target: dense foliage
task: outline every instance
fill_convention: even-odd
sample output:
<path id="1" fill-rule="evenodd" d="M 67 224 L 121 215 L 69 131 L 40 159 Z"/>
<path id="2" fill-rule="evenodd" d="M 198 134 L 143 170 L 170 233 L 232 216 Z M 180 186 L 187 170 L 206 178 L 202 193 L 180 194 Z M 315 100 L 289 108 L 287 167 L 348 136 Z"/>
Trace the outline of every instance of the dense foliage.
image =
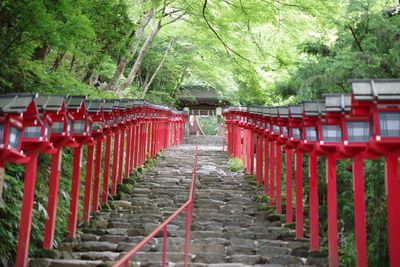
<path id="1" fill-rule="evenodd" d="M 400 16 L 388 17 L 383 10 L 393 1 L 377 0 L 344 0 L 338 1 L 290 0 L 286 1 L 244 0 L 221 1 L 213 0 L 137 0 L 26 0 L 22 1 L 4 0 L 0 2 L 0 92 L 46 92 L 74 94 L 84 94 L 90 97 L 143 97 L 157 102 L 176 104 L 176 94 L 186 85 L 197 85 L 216 88 L 222 97 L 234 104 L 282 104 L 317 98 L 327 92 L 349 92 L 347 78 L 375 78 L 397 77 L 400 70 Z M 366 186 L 369 259 L 371 266 L 384 265 L 387 261 L 387 242 L 385 224 L 385 195 L 383 178 L 383 163 L 368 161 L 366 165 Z M 7 165 L 6 186 L 3 201 L 0 205 L 0 237 L 3 241 L 0 247 L 0 254 L 6 262 L 14 257 L 18 224 L 21 194 L 23 166 Z M 343 168 L 350 162 L 340 162 L 338 169 L 338 185 L 341 258 L 343 265 L 353 266 L 355 261 L 351 174 Z M 32 239 L 32 249 L 40 247 L 45 213 L 49 157 L 43 156 L 40 161 Z M 58 225 L 57 242 L 63 236 L 70 186 L 71 152 L 66 150 L 64 157 Z M 320 182 L 321 218 L 324 218 L 326 198 L 324 179 L 324 161 L 320 161 Z M 206 130 L 214 134 L 214 120 L 204 120 Z M 321 225 L 321 234 L 327 226 Z"/>

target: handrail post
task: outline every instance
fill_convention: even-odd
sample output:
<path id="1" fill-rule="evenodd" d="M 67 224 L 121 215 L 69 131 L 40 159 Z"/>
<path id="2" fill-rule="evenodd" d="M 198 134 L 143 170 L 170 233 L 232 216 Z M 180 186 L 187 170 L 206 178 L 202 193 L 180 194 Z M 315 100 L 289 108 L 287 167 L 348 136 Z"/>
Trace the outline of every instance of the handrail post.
<path id="1" fill-rule="evenodd" d="M 167 256 L 166 258 L 167 252 L 167 243 L 168 233 L 167 235 L 168 228 L 168 224 L 164 226 L 163 231 L 163 247 L 162 262 L 162 266 L 165 267 L 166 267 L 166 262 Z"/>
<path id="2" fill-rule="evenodd" d="M 192 219 L 192 208 L 193 200 L 190 201 L 192 202 L 188 205 L 187 209 L 186 220 L 185 238 L 184 251 L 184 267 L 187 267 L 188 265 L 188 258 L 190 242 L 190 235 Z"/>

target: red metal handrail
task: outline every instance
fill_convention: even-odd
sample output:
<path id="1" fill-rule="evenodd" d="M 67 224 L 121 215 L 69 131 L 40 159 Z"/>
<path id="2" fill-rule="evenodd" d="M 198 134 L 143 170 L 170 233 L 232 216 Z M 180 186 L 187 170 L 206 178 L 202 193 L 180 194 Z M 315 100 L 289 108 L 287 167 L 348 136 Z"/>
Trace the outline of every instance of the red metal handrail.
<path id="1" fill-rule="evenodd" d="M 179 215 L 185 210 L 187 210 L 186 215 L 185 233 L 184 254 L 184 266 L 187 267 L 188 263 L 189 245 L 192 220 L 192 215 L 194 199 L 194 195 L 196 182 L 197 173 L 198 153 L 198 145 L 196 144 L 195 154 L 193 168 L 191 182 L 191 186 L 188 198 L 188 200 L 166 220 L 155 229 L 150 234 L 131 250 L 113 266 L 116 267 L 129 266 L 129 262 L 131 258 L 138 252 L 151 240 L 159 233 L 163 230 L 163 247 L 162 262 L 162 266 L 166 266 L 167 244 L 167 229 L 169 224 Z"/>

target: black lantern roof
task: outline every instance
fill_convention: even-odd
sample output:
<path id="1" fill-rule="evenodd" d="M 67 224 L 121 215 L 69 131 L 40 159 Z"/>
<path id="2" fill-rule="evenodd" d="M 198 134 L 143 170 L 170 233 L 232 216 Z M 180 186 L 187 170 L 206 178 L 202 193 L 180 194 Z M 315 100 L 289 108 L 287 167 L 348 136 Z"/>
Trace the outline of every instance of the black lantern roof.
<path id="1" fill-rule="evenodd" d="M 39 111 L 58 112 L 61 110 L 65 101 L 66 96 L 61 94 L 56 94 L 54 95 L 39 95 L 39 96 L 36 101 L 36 104 Z"/>
<path id="2" fill-rule="evenodd" d="M 305 115 L 310 116 L 318 116 L 324 114 L 325 110 L 325 103 L 320 101 L 305 101 L 301 104 L 303 104 L 303 111 Z"/>
<path id="3" fill-rule="evenodd" d="M 292 116 L 290 117 L 297 118 L 302 118 L 303 112 L 302 105 L 289 105 L 288 107 L 290 115 Z"/>
<path id="4" fill-rule="evenodd" d="M 127 99 L 126 102 L 127 100 L 126 108 L 131 109 L 133 106 L 134 108 L 134 100 L 132 99 Z"/>
<path id="5" fill-rule="evenodd" d="M 270 110 L 270 115 L 273 117 L 277 117 L 278 115 L 278 107 L 271 107 Z"/>
<path id="6" fill-rule="evenodd" d="M 289 114 L 289 110 L 287 106 L 280 106 L 278 107 L 279 115 L 282 118 L 288 118 Z"/>
<path id="7" fill-rule="evenodd" d="M 26 94 L 11 94 L 1 95 L 0 98 L 0 109 L 1 113 L 22 113 L 26 111 L 30 103 L 36 98 L 37 98 L 37 94 L 32 94 L 28 93 Z"/>
<path id="8" fill-rule="evenodd" d="M 106 101 L 105 99 L 103 104 L 102 108 L 103 106 L 103 111 L 106 112 L 112 112 L 115 105 L 115 101 L 113 100 L 106 99 Z"/>
<path id="9" fill-rule="evenodd" d="M 96 113 L 101 111 L 104 103 L 104 100 L 90 100 L 86 102 L 86 106 L 87 112 L 92 113 Z"/>
<path id="10" fill-rule="evenodd" d="M 350 112 L 351 108 L 351 95 L 349 94 L 326 94 L 322 96 L 326 97 L 325 98 L 325 102 L 326 112 Z"/>
<path id="11" fill-rule="evenodd" d="M 261 106 L 256 106 L 255 109 L 257 114 L 262 114 L 263 107 Z"/>
<path id="12" fill-rule="evenodd" d="M 263 115 L 270 115 L 270 107 L 266 107 L 266 106 L 262 108 L 262 111 Z"/>
<path id="13" fill-rule="evenodd" d="M 127 101 L 125 100 L 120 99 L 120 100 L 115 101 L 117 102 L 118 109 L 121 110 L 125 110 L 127 107 Z"/>
<path id="14" fill-rule="evenodd" d="M 142 99 L 136 99 L 134 100 L 133 101 L 133 106 L 141 106 L 145 104 L 145 101 Z"/>
<path id="15" fill-rule="evenodd" d="M 377 100 L 396 101 L 400 100 L 400 79 L 362 79 L 360 80 L 349 80 L 352 86 L 352 90 L 355 101 L 372 101 Z"/>
<path id="16" fill-rule="evenodd" d="M 67 104 L 66 106 L 68 110 L 77 110 L 81 108 L 82 104 L 86 100 L 86 96 L 69 96 L 67 99 Z"/>
<path id="17" fill-rule="evenodd" d="M 253 114 L 257 114 L 257 107 L 250 107 L 249 106 L 248 111 Z"/>

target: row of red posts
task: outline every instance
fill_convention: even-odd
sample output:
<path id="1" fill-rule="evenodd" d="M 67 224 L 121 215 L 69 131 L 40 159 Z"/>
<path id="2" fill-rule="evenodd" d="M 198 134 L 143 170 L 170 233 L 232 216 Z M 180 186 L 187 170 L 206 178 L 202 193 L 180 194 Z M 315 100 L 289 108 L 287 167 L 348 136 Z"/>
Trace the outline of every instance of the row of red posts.
<path id="1" fill-rule="evenodd" d="M 336 164 L 337 160 L 349 158 L 353 161 L 354 212 L 357 267 L 368 266 L 367 250 L 366 213 L 364 178 L 364 159 L 372 159 L 385 158 L 385 175 L 381 181 L 386 184 L 387 220 L 390 266 L 400 266 L 400 187 L 399 172 L 400 134 L 400 80 L 376 79 L 378 80 L 351 80 L 352 94 L 324 94 L 324 101 L 306 101 L 299 105 L 272 107 L 231 107 L 224 111 L 227 129 L 228 153 L 235 158 L 242 158 L 245 170 L 250 174 L 254 174 L 254 152 L 256 164 L 255 174 L 257 182 L 264 185 L 264 193 L 269 196 L 269 205 L 276 207 L 276 213 L 282 213 L 282 153 L 286 153 L 286 223 L 293 223 L 292 205 L 293 151 L 295 156 L 295 187 L 296 193 L 295 206 L 296 238 L 300 239 L 304 237 L 303 224 L 303 155 L 307 154 L 309 162 L 308 166 L 310 238 L 310 251 L 319 251 L 318 180 L 317 157 L 325 157 L 327 165 L 326 176 L 327 198 L 329 266 L 334 267 L 339 266 L 338 244 Z"/>
<path id="2" fill-rule="evenodd" d="M 53 246 L 62 154 L 63 147 L 73 147 L 73 155 L 72 186 L 70 196 L 70 211 L 68 223 L 68 237 L 75 237 L 77 227 L 79 195 L 82 161 L 82 147 L 87 145 L 86 174 L 82 220 L 89 223 L 90 213 L 99 211 L 99 202 L 106 204 L 109 196 L 117 194 L 117 186 L 149 158 L 154 157 L 160 150 L 183 143 L 184 125 L 187 117 L 186 113 L 140 100 L 127 99 L 109 100 L 89 100 L 82 96 L 22 94 L 8 94 L 0 96 L 0 170 L 4 179 L 4 167 L 6 162 L 22 164 L 26 165 L 16 260 L 15 266 L 26 266 L 28 257 L 38 156 L 44 153 L 51 154 L 51 164 L 47 210 L 48 216 L 46 220 L 43 247 L 50 250 Z M 105 143 L 103 177 L 100 177 L 102 166 L 102 144 Z M 103 178 L 103 189 L 99 187 Z M 113 152 L 113 162 L 109 161 Z"/>

